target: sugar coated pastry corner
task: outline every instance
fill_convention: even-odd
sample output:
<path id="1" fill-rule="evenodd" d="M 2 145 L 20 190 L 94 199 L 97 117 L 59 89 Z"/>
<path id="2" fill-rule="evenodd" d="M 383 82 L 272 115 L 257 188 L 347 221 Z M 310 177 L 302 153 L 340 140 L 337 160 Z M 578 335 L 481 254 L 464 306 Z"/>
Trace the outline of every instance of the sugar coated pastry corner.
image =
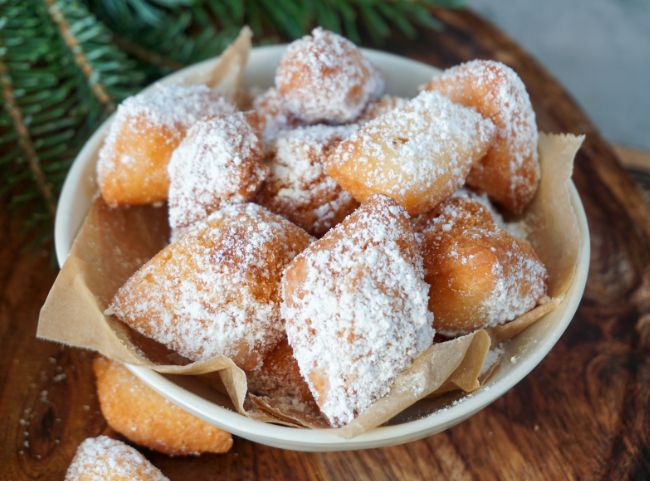
<path id="1" fill-rule="evenodd" d="M 157 203 L 167 199 L 169 183 L 167 166 L 172 153 L 185 136 L 187 130 L 202 117 L 236 112 L 236 108 L 227 98 L 204 85 L 178 86 L 159 84 L 148 90 L 124 100 L 119 106 L 111 122 L 108 134 L 100 150 L 97 168 L 97 178 L 100 192 L 105 201 L 112 205 Z"/>
<path id="2" fill-rule="evenodd" d="M 138 451 L 124 443 L 106 436 L 99 436 L 95 438 L 88 438 L 80 444 L 72 461 L 66 472 L 65 481 L 169 481 L 169 479 L 165 476 Z"/>
<path id="3" fill-rule="evenodd" d="M 287 336 L 302 374 L 322 412 L 333 426 L 344 426 L 374 402 L 388 392 L 395 377 L 423 350 L 431 345 L 433 337 L 432 316 L 428 309 L 428 287 L 424 281 L 423 264 L 408 217 L 404 209 L 386 196 L 375 195 L 337 226 L 295 258 L 284 272 L 282 314 L 285 320 Z"/>
<path id="4" fill-rule="evenodd" d="M 170 183 L 169 190 L 169 213 L 170 225 L 173 231 L 179 231 L 204 218 L 224 205 L 230 203 L 240 203 L 252 200 L 267 175 L 268 168 L 263 162 L 263 149 L 261 141 L 241 111 L 233 114 L 211 117 L 200 120 L 190 128 L 186 136 L 172 154 L 168 167 Z"/>
<path id="5" fill-rule="evenodd" d="M 486 154 L 473 168 L 468 179 L 469 184 L 487 193 L 490 198 L 516 214 L 520 214 L 532 200 L 537 190 L 540 174 L 538 155 L 538 133 L 534 111 L 524 84 L 514 70 L 502 63 L 488 60 L 473 60 L 446 70 L 425 85 L 423 89 L 439 92 L 454 101 L 475 109 L 494 123 L 498 129 L 495 140 Z"/>
<path id="6" fill-rule="evenodd" d="M 133 328 L 193 361 L 207 359 L 219 355 L 229 356 L 241 369 L 248 370 L 255 368 L 266 354 L 282 339 L 284 329 L 279 310 L 280 306 L 279 282 L 283 269 L 293 257 L 304 249 L 312 239 L 306 232 L 283 218 L 256 204 L 249 203 L 228 205 L 195 224 L 138 270 L 117 292 L 108 311 Z"/>
<path id="7" fill-rule="evenodd" d="M 471 109 L 451 101 L 442 95 L 434 92 L 422 92 L 415 98 L 362 125 L 352 136 L 338 145 L 328 158 L 326 172 L 359 201 L 363 203 L 372 193 L 379 193 L 389 196 L 400 204 L 412 215 L 426 212 L 448 197 L 463 185 L 474 163 L 485 155 L 494 138 L 495 128 L 492 122 Z"/>
<path id="8" fill-rule="evenodd" d="M 425 278 L 430 286 L 429 305 L 435 316 L 434 325 L 439 332 L 448 335 L 464 334 L 480 328 L 491 327 L 513 320 L 536 306 L 546 293 L 548 275 L 545 267 L 528 241 L 513 236 L 503 227 L 498 225 L 493 216 L 482 200 L 475 195 L 453 196 L 440 206 L 423 225 L 420 236 L 425 269 Z"/>
<path id="9" fill-rule="evenodd" d="M 258 195 L 256 201 L 273 211 L 284 216 L 317 237 L 321 236 L 355 209 L 359 205 L 350 194 L 344 190 L 326 173 L 324 163 L 329 152 L 341 141 L 355 131 L 355 126 L 332 126 L 320 124 L 302 127 L 280 133 L 273 143 L 268 164 L 270 169 L 269 174 Z"/>

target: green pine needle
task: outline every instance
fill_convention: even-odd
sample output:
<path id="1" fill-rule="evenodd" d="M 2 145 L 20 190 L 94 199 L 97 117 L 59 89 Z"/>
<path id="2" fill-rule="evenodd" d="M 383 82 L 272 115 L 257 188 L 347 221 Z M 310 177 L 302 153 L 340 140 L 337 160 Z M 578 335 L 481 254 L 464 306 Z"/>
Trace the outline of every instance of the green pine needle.
<path id="1" fill-rule="evenodd" d="M 428 11 L 431 6 L 461 7 L 465 0 L 278 0 L 271 2 L 262 0 L 0 0 L 0 92 L 3 98 L 0 113 L 0 168 L 3 174 L 0 196 L 21 222 L 36 246 L 50 240 L 57 199 L 64 179 L 72 161 L 84 142 L 120 101 L 161 76 L 181 67 L 219 54 L 236 36 L 243 24 L 252 27 L 257 42 L 265 43 L 298 38 L 317 25 L 341 33 L 357 43 L 363 37 L 379 45 L 396 30 L 411 37 L 417 33 L 417 26 L 434 27 L 438 24 Z"/>

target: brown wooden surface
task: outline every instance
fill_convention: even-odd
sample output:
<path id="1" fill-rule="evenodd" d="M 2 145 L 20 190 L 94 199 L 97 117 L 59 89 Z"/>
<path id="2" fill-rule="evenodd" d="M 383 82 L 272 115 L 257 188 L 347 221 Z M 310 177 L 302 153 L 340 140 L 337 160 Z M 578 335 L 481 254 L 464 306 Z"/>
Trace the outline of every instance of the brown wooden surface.
<path id="1" fill-rule="evenodd" d="M 568 479 L 603 480 L 650 480 L 650 214 L 633 182 L 625 173 L 612 150 L 559 84 L 525 53 L 492 26 L 467 12 L 438 12 L 446 27 L 442 33 L 426 31 L 417 40 L 393 39 L 387 48 L 403 55 L 444 67 L 472 58 L 494 58 L 512 65 L 522 76 L 532 96 L 541 129 L 554 132 L 587 133 L 587 141 L 578 156 L 574 178 L 586 208 L 592 235 L 592 263 L 585 296 L 574 322 L 544 362 L 513 390 L 476 416 L 442 434 L 404 446 L 360 452 L 309 454 L 278 450 L 237 439 L 230 454 L 174 459 L 144 451 L 172 480 L 209 479 L 229 480 L 276 479 L 350 479 L 557 480 Z M 89 362 L 92 354 L 33 339 L 38 311 L 55 276 L 48 253 L 21 252 L 21 238 L 12 227 L 4 210 L 0 210 L 0 297 L 0 480 L 61 479 L 77 445 L 85 438 L 107 431 L 97 405 Z"/>

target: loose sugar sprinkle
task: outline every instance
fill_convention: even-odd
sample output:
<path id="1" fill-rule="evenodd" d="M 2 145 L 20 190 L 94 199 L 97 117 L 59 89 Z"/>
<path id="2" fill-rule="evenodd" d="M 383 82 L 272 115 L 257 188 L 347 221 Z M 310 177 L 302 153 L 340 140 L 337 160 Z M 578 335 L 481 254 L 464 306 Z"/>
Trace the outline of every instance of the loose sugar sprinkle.
<path id="1" fill-rule="evenodd" d="M 308 123 L 326 122 L 339 123 L 349 122 L 357 118 L 369 101 L 380 96 L 384 87 L 383 81 L 377 70 L 355 45 L 345 38 L 320 28 L 313 29 L 312 34 L 294 42 L 289 45 L 276 71 L 275 83 L 280 93 L 286 101 L 288 109 L 297 117 Z"/>
<path id="2" fill-rule="evenodd" d="M 255 357 L 261 356 L 275 345 L 283 335 L 283 326 L 279 316 L 279 282 L 282 269 L 311 239 L 301 228 L 255 204 L 239 204 L 226 206 L 193 226 L 133 275 L 117 293 L 108 312 L 116 315 L 132 327 L 192 360 L 205 360 L 220 354 L 247 362 L 245 354 L 249 353 Z"/>
<path id="3" fill-rule="evenodd" d="M 170 181 L 169 196 L 169 216 L 172 229 L 182 229 L 203 218 L 219 208 L 224 203 L 238 203 L 247 201 L 253 197 L 266 176 L 267 168 L 262 162 L 263 158 L 261 142 L 241 112 L 229 115 L 213 117 L 199 121 L 191 128 L 177 149 L 173 152 L 168 168 Z"/>
<path id="4" fill-rule="evenodd" d="M 66 473 L 65 480 L 70 481 L 82 480 L 87 481 L 102 481 L 116 479 L 122 480 L 149 481 L 170 481 L 164 475 L 135 449 L 121 442 L 105 436 L 97 436 L 99 437 L 86 439 L 78 448 L 74 458 Z"/>
<path id="5" fill-rule="evenodd" d="M 414 237 L 408 226 L 408 217 L 403 209 L 384 196 L 376 196 L 295 259 L 292 265 L 302 277 L 297 281 L 290 280 L 295 274 L 290 266 L 284 275 L 282 314 L 286 322 L 287 335 L 300 369 L 322 411 L 335 427 L 347 424 L 374 401 L 387 393 L 396 375 L 408 365 L 416 355 L 431 345 L 433 337 L 432 316 L 428 309 L 428 287 L 423 278 L 422 260 L 417 250 Z M 290 282 L 296 282 L 295 291 Z"/>
<path id="6" fill-rule="evenodd" d="M 325 172 L 324 161 L 331 149 L 339 142 L 354 132 L 356 126 L 339 126 L 315 125 L 294 129 L 280 134 L 273 144 L 273 151 L 270 161 L 270 173 L 258 197 L 258 201 L 273 211 L 284 216 L 314 235 L 322 235 L 356 208 L 357 204 L 349 193 L 340 188 L 336 182 Z"/>

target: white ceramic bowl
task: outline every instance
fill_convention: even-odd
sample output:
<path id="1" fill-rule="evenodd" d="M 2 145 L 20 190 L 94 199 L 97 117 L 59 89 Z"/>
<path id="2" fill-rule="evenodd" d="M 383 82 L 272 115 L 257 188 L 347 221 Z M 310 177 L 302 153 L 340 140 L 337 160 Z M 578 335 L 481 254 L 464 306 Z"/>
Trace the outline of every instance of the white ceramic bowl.
<path id="1" fill-rule="evenodd" d="M 433 410 L 419 419 L 377 428 L 352 439 L 344 439 L 327 430 L 313 430 L 290 428 L 252 420 L 220 405 L 225 403 L 221 397 L 190 378 L 175 376 L 164 376 L 146 368 L 130 366 L 131 371 L 155 390 L 192 413 L 238 436 L 270 446 L 303 451 L 325 451 L 348 450 L 388 446 L 415 440 L 440 432 L 466 419 L 498 398 L 515 385 L 541 361 L 555 344 L 572 319 L 580 301 L 587 278 L 589 259 L 589 234 L 584 210 L 576 190 L 571 185 L 571 201 L 577 217 L 581 238 L 576 279 L 562 303 L 541 321 L 521 335 L 529 338 L 524 342 L 514 343 L 507 355 L 517 362 L 503 362 L 488 383 L 477 391 L 441 409 Z M 88 208 L 96 188 L 93 180 L 98 149 L 107 131 L 109 119 L 97 130 L 78 155 L 66 179 L 59 202 L 55 228 L 55 245 L 58 262 L 62 265 Z M 415 96 L 418 87 L 439 71 L 434 67 L 398 56 L 373 50 L 365 50 L 365 54 L 379 67 L 385 79 L 388 93 L 405 96 Z M 284 46 L 253 48 L 244 77 L 244 85 L 268 86 L 272 84 L 275 68 L 284 50 Z M 210 60 L 187 68 L 167 77 L 164 81 L 172 81 L 190 73 L 209 68 L 214 61 Z"/>

